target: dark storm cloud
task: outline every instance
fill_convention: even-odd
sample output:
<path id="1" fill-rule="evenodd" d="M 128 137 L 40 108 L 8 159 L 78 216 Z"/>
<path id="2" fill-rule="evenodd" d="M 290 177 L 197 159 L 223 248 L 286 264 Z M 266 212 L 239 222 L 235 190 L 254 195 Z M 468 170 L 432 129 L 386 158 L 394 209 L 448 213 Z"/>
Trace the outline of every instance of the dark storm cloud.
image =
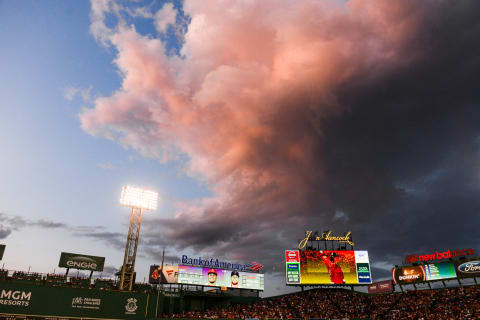
<path id="1" fill-rule="evenodd" d="M 0 224 L 0 239 L 4 239 L 6 238 L 10 235 L 12 231 L 11 229 Z"/>
<path id="2" fill-rule="evenodd" d="M 276 1 L 264 1 L 261 6 L 245 7 L 244 18 L 230 17 L 228 3 L 220 11 L 210 2 L 201 5 L 187 1 L 184 9 L 195 24 L 199 15 L 212 36 L 207 42 L 198 28 L 192 28 L 185 36 L 186 60 L 172 62 L 165 57 L 162 44 L 155 39 L 145 38 L 132 29 L 112 30 L 111 42 L 119 51 L 116 63 L 124 75 L 122 87 L 113 96 L 95 100 L 95 107 L 81 113 L 82 127 L 91 134 L 109 136 L 119 134 L 122 142 L 163 161 L 167 157 L 158 150 L 181 149 L 191 160 L 190 171 L 204 175 L 215 194 L 213 198 L 180 205 L 173 219 L 150 219 L 144 228 L 147 250 L 157 257 L 163 245 L 180 250 L 190 248 L 206 254 L 219 255 L 240 260 L 259 260 L 270 271 L 282 271 L 283 249 L 294 248 L 305 230 L 352 231 L 358 249 L 368 249 L 377 274 L 387 274 L 390 265 L 400 263 L 405 254 L 415 251 L 460 247 L 478 247 L 479 239 L 474 232 L 479 222 L 479 183 L 480 89 L 480 3 L 476 1 L 351 1 L 342 9 L 319 6 L 315 1 L 282 2 L 289 9 L 282 9 Z"/>
<path id="3" fill-rule="evenodd" d="M 207 248 L 220 254 L 247 252 L 253 256 L 261 257 L 270 268 L 278 267 L 279 252 L 285 248 L 294 247 L 304 228 L 352 230 L 359 248 L 369 249 L 373 260 L 399 264 L 407 253 L 469 247 L 479 248 L 480 239 L 476 230 L 479 223 L 480 197 L 479 143 L 480 131 L 480 22 L 477 18 L 480 11 L 480 3 L 472 1 L 459 3 L 448 2 L 434 3 L 423 9 L 422 18 L 407 41 L 398 49 L 407 62 L 396 65 L 378 65 L 376 70 L 358 74 L 335 89 L 340 103 L 347 111 L 323 118 L 310 110 L 316 110 L 298 93 L 292 94 L 294 102 L 286 100 L 282 103 L 304 104 L 295 109 L 287 107 L 270 120 L 272 127 L 285 130 L 277 137 L 282 144 L 264 144 L 260 141 L 255 147 L 257 165 L 288 168 L 288 159 L 274 158 L 287 139 L 301 139 L 302 134 L 313 138 L 311 156 L 324 166 L 325 178 L 321 180 L 312 168 L 291 168 L 307 187 L 301 201 L 302 206 L 283 204 L 280 197 L 263 203 L 261 196 L 276 189 L 274 184 L 242 191 L 235 204 L 243 204 L 238 209 L 245 212 L 245 219 L 235 213 L 236 207 L 206 209 L 198 220 L 178 219 L 164 222 L 173 232 L 167 234 L 173 242 L 199 249 Z M 277 212 L 256 218 L 251 212 L 283 210 L 280 218 Z M 334 220 L 335 212 L 342 212 L 348 219 Z M 385 275 L 390 272 L 379 268 L 376 274 Z M 292 180 L 292 187 L 299 186 Z M 223 247 L 222 242 L 232 244 Z"/>
<path id="4" fill-rule="evenodd" d="M 480 35 L 480 24 L 476 17 L 480 10 L 480 3 L 472 1 L 454 5 L 450 2 L 442 2 L 427 13 L 418 28 L 417 33 L 405 47 L 404 55 L 413 54 L 419 58 L 406 67 L 394 69 L 371 80 L 359 79 L 340 87 L 343 104 L 351 106 L 350 111 L 335 119 L 326 122 L 326 156 L 329 172 L 332 177 L 332 195 L 337 207 L 347 213 L 350 219 L 348 227 L 355 231 L 360 244 L 369 248 L 375 259 L 386 259 L 399 264 L 406 253 L 479 246 L 480 240 L 475 230 L 479 222 L 479 176 L 480 96 L 480 44 L 477 40 Z"/>
<path id="5" fill-rule="evenodd" d="M 124 235 L 120 233 L 109 232 L 102 226 L 78 226 L 78 227 L 69 225 L 62 222 L 57 222 L 44 219 L 32 220 L 26 219 L 21 216 L 12 215 L 8 215 L 4 213 L 0 213 L 1 222 L 0 225 L 0 239 L 6 238 L 14 231 L 19 231 L 26 228 L 36 227 L 46 229 L 61 229 L 71 233 L 76 236 L 91 238 L 97 240 L 99 240 L 114 248 L 124 248 Z"/>

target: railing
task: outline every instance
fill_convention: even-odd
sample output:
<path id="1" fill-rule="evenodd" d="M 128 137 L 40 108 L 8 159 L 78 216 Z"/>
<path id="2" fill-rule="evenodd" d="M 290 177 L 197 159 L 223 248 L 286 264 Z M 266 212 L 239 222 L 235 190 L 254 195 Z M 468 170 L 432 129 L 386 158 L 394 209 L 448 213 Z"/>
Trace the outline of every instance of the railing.
<path id="1" fill-rule="evenodd" d="M 27 272 L 15 270 L 0 269 L 0 281 L 5 282 L 13 282 L 32 285 L 40 285 L 57 287 L 69 287 L 104 290 L 117 290 L 117 282 L 115 279 L 96 277 L 91 278 L 85 275 L 77 276 L 66 276 L 62 274 L 48 273 Z M 148 283 L 136 283 L 133 290 L 143 292 L 152 288 Z"/>

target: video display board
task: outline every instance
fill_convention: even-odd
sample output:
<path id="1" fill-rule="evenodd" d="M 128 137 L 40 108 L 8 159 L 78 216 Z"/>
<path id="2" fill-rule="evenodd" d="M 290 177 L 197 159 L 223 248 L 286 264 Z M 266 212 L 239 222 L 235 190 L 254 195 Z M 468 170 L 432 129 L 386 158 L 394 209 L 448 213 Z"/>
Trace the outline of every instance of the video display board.
<path id="1" fill-rule="evenodd" d="M 286 280 L 287 284 L 295 284 L 308 285 L 321 284 L 326 285 L 330 284 L 334 285 L 345 284 L 368 284 L 372 282 L 369 260 L 367 251 L 336 251 L 324 250 L 325 251 L 307 250 L 302 251 L 294 250 L 287 250 L 285 255 L 286 261 Z"/>
<path id="2" fill-rule="evenodd" d="M 264 290 L 264 274 L 219 269 L 198 267 L 192 266 L 178 265 L 178 283 L 209 286 L 216 287 L 241 288 L 241 289 Z"/>
<path id="3" fill-rule="evenodd" d="M 465 261 L 466 260 L 455 261 L 455 269 L 457 277 L 462 278 L 475 277 L 480 276 L 480 258 L 475 258 Z"/>
<path id="4" fill-rule="evenodd" d="M 456 278 L 455 265 L 451 262 L 443 262 L 441 263 L 432 263 L 423 265 L 415 266 L 404 266 L 396 268 L 392 270 L 393 279 L 395 284 L 409 284 L 419 282 L 440 280 Z"/>
<path id="5" fill-rule="evenodd" d="M 453 263 L 451 262 L 444 262 L 442 263 L 434 263 L 424 265 L 426 280 L 429 281 L 447 279 L 456 278 L 455 267 Z"/>
<path id="6" fill-rule="evenodd" d="M 426 281 L 426 276 L 424 266 L 406 266 L 404 267 L 392 268 L 392 273 L 393 279 L 395 284 L 407 284 Z"/>
<path id="7" fill-rule="evenodd" d="M 150 265 L 149 279 L 149 283 L 152 284 L 157 284 L 178 283 L 178 265 L 168 266 L 164 266 L 152 265 L 151 267 Z"/>

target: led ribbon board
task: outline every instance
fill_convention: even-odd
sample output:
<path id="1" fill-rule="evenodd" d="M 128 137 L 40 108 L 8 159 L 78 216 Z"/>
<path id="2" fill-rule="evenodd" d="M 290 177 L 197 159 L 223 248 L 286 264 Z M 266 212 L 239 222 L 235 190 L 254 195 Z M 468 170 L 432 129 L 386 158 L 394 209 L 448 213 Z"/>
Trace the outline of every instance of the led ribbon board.
<path id="1" fill-rule="evenodd" d="M 328 250 L 321 251 L 311 250 L 300 251 L 296 250 L 286 250 L 286 283 L 290 285 L 296 284 L 305 285 L 339 285 L 370 284 L 372 281 L 368 255 L 368 251 L 342 251 L 336 250 L 332 251 Z"/>
<path id="2" fill-rule="evenodd" d="M 150 265 L 149 279 L 149 283 L 152 284 L 160 284 L 160 283 L 164 284 L 169 283 L 174 284 L 178 283 L 178 265 L 170 266 L 164 266 L 152 265 L 151 267 Z"/>
<path id="3" fill-rule="evenodd" d="M 445 262 L 441 263 L 435 263 L 427 264 L 423 267 L 425 267 L 425 272 L 426 280 L 429 281 L 456 278 L 455 267 L 453 263 L 451 262 Z"/>
<path id="4" fill-rule="evenodd" d="M 264 274 L 244 272 L 240 271 L 211 268 L 196 267 L 194 266 L 178 265 L 178 283 L 216 287 L 222 287 L 246 289 L 259 290 L 264 290 Z"/>

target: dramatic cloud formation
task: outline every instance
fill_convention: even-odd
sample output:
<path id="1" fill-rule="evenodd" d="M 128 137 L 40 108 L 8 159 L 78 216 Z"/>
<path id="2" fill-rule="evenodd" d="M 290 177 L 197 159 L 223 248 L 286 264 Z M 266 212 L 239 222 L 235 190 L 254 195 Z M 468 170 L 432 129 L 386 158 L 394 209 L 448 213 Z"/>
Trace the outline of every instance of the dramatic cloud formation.
<path id="1" fill-rule="evenodd" d="M 72 226 L 64 223 L 41 219 L 35 220 L 29 220 L 19 216 L 6 214 L 0 212 L 0 239 L 8 237 L 12 231 L 17 231 L 26 228 L 36 227 L 46 229 L 61 229 L 69 232 L 76 236 L 83 237 L 87 237 L 102 241 L 108 245 L 118 249 L 124 249 L 125 244 L 124 240 L 125 236 L 124 234 L 111 232 L 105 230 L 105 227 L 101 226 Z"/>
<path id="2" fill-rule="evenodd" d="M 83 129 L 93 135 L 106 137 L 137 149 L 143 154 L 166 162 L 189 158 L 185 165 L 189 173 L 207 180 L 216 197 L 178 204 L 175 219 L 157 220 L 168 242 L 182 248 L 188 247 L 241 260 L 260 259 L 273 271 L 274 264 L 281 262 L 283 249 L 294 247 L 305 229 L 323 230 L 329 228 L 341 231 L 352 230 L 358 247 L 369 249 L 381 273 L 387 260 L 395 264 L 410 250 L 456 246 L 476 246 L 480 239 L 475 229 L 479 219 L 479 128 L 480 23 L 477 18 L 480 7 L 478 1 L 376 1 L 351 0 L 346 2 L 306 0 L 210 1 L 186 1 L 182 11 L 192 19 L 183 38 L 181 57 L 168 54 L 165 42 L 158 38 L 141 34 L 122 20 L 120 12 L 127 12 L 112 1 L 92 1 L 92 33 L 102 43 L 111 45 L 119 51 L 115 61 L 122 76 L 122 87 L 110 96 L 95 99 L 93 109 L 84 110 L 80 116 Z M 175 20 L 173 7 L 164 7 L 154 22 L 161 32 Z M 110 29 L 106 23 L 106 15 L 117 16 L 119 23 Z"/>

